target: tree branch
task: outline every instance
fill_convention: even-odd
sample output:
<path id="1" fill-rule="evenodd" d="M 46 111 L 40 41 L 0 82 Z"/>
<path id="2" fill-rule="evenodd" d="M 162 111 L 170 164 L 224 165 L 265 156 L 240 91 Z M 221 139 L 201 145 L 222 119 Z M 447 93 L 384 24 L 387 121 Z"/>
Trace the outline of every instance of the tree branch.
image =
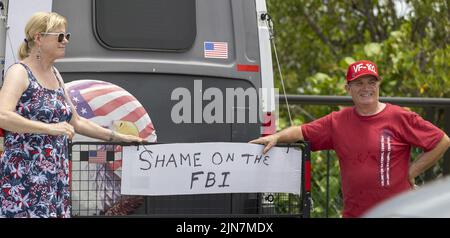
<path id="1" fill-rule="evenodd" d="M 363 2 L 364 6 L 363 7 L 365 15 L 367 18 L 367 25 L 370 32 L 372 41 L 378 42 L 377 41 L 379 40 L 377 36 L 378 36 L 374 27 L 376 23 L 374 22 L 375 20 L 372 7 L 371 0 L 364 0 Z"/>
<path id="2" fill-rule="evenodd" d="M 336 58 L 337 56 L 337 52 L 334 45 L 331 42 L 325 35 L 322 30 L 316 23 L 306 12 L 302 6 L 301 8 L 301 12 L 303 16 L 304 16 L 308 23 L 308 24 L 321 40 L 327 45 L 328 45 L 332 53 Z"/>

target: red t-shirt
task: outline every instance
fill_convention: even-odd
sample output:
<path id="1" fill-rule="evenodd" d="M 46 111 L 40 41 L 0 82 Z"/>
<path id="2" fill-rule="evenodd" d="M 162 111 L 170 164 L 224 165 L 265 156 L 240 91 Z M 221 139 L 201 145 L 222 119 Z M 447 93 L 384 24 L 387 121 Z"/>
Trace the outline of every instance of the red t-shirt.
<path id="1" fill-rule="evenodd" d="M 423 148 L 426 152 L 433 149 L 444 135 L 443 131 L 413 112 L 408 111 L 398 106 L 387 104 L 385 108 L 377 114 L 369 116 L 360 116 L 354 107 L 350 107 L 329 114 L 319 119 L 301 126 L 304 139 L 310 142 L 312 150 L 335 150 L 339 158 L 341 172 L 342 188 L 344 203 L 343 217 L 358 217 L 381 201 L 396 194 L 411 188 L 408 177 L 408 172 L 411 146 Z"/>

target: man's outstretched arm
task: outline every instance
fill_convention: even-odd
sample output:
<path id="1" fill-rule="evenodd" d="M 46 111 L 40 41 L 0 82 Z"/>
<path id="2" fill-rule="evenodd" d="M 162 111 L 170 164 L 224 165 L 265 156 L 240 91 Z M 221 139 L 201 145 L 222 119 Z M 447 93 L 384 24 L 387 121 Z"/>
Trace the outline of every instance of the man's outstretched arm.
<path id="1" fill-rule="evenodd" d="M 264 154 L 267 152 L 274 146 L 278 143 L 291 143 L 299 141 L 304 139 L 301 129 L 301 126 L 292 126 L 290 127 L 285 129 L 272 135 L 267 136 L 256 139 L 249 142 L 250 143 L 261 144 L 265 145 L 263 152 Z"/>

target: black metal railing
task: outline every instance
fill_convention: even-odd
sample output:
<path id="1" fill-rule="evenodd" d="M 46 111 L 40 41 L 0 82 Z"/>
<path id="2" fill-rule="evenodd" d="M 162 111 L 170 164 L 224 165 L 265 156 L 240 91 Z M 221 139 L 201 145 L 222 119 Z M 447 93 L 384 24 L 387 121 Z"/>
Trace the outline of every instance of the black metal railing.
<path id="1" fill-rule="evenodd" d="M 380 101 L 401 106 L 423 108 L 423 117 L 427 120 L 436 124 L 440 122 L 443 126 L 443 129 L 448 136 L 450 133 L 450 98 L 424 98 L 412 97 L 408 98 L 400 97 L 380 97 Z M 328 96 L 306 95 L 279 95 L 278 100 L 283 103 L 286 99 L 292 105 L 322 105 L 326 106 L 347 105 L 354 105 L 351 96 Z M 330 189 L 330 163 L 331 153 L 327 150 L 326 189 L 326 198 L 325 217 L 328 217 L 329 211 L 329 205 L 330 197 L 329 193 Z M 448 151 L 444 154 L 442 168 L 442 175 L 446 175 L 450 174 L 450 151 Z M 432 170 L 431 168 L 425 172 L 424 178 L 425 182 L 431 180 L 435 177 L 432 176 Z M 440 119 L 438 114 L 443 115 Z"/>
<path id="2" fill-rule="evenodd" d="M 134 143 L 88 142 L 74 142 L 69 144 L 69 158 L 71 166 L 71 193 L 72 215 L 76 217 L 99 216 L 127 216 L 150 217 L 304 217 L 310 217 L 311 202 L 309 178 L 310 178 L 309 163 L 310 153 L 308 142 L 277 145 L 281 147 L 296 147 L 302 149 L 302 169 L 301 194 L 274 193 L 240 194 L 206 194 L 162 196 L 124 196 L 120 195 L 121 170 L 122 146 L 138 145 Z M 158 143 L 144 143 L 139 145 L 153 145 Z"/>

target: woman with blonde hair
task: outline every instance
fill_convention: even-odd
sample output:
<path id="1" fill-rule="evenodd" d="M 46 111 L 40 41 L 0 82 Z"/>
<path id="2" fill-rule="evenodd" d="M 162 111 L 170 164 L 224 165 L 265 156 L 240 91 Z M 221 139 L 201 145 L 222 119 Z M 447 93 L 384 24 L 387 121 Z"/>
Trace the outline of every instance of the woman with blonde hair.
<path id="1" fill-rule="evenodd" d="M 0 92 L 0 127 L 5 130 L 4 152 L 0 159 L 0 217 L 70 217 L 70 203 L 68 153 L 68 141 L 74 136 L 75 132 L 87 136 L 108 141 L 143 142 L 139 137 L 121 134 L 102 127 L 78 115 L 65 89 L 63 80 L 54 65 L 55 60 L 63 57 L 71 35 L 66 32 L 67 22 L 63 16 L 53 12 L 38 12 L 31 17 L 25 28 L 25 38 L 20 47 L 19 52 L 20 62 L 11 66 L 6 73 L 3 86 Z"/>

